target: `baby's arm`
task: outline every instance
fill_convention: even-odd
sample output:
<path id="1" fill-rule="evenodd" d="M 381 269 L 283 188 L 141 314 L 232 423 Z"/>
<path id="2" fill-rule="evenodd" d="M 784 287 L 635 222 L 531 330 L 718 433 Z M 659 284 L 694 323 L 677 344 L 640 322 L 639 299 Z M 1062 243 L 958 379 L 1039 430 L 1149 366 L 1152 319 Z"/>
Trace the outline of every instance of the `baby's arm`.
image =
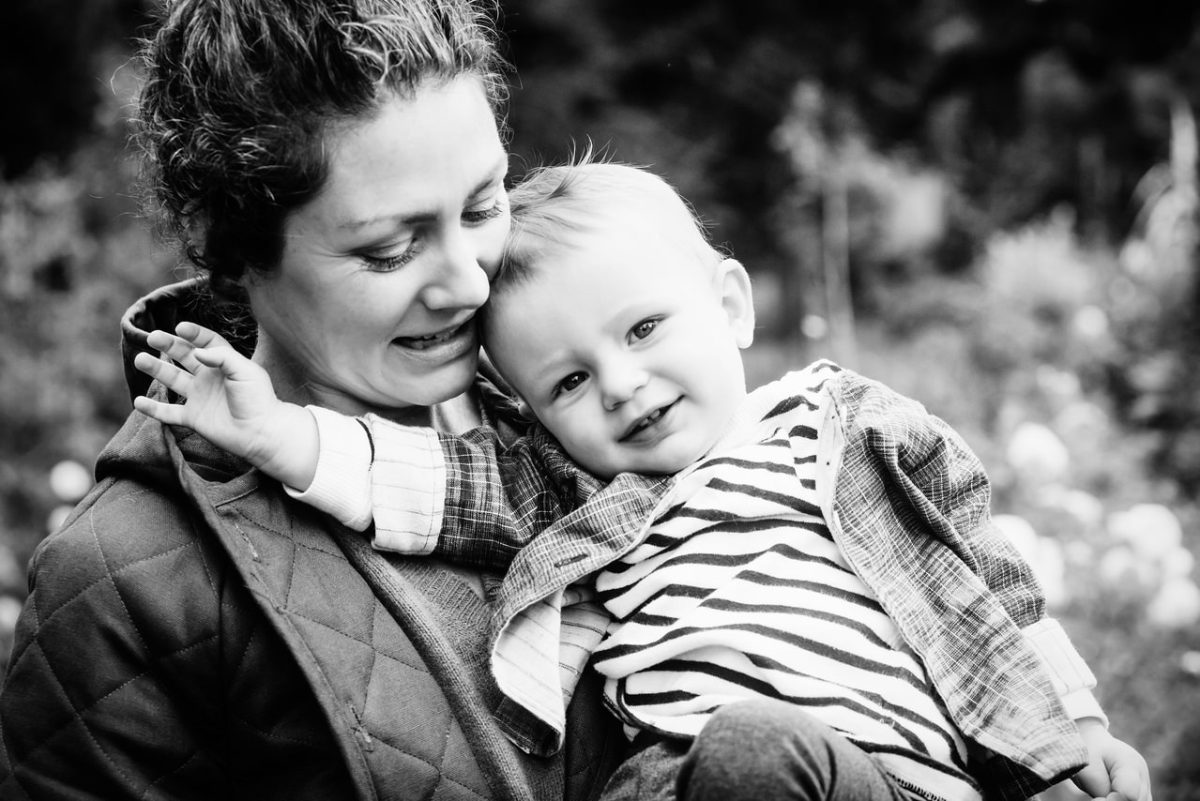
<path id="1" fill-rule="evenodd" d="M 914 402 L 878 385 L 878 392 L 891 401 L 890 409 L 905 412 L 896 418 L 904 423 L 904 447 L 900 452 L 906 463 L 922 466 L 912 477 L 952 531 L 962 538 L 962 546 L 970 553 L 975 570 L 1019 627 L 1030 648 L 1038 655 L 1064 707 L 1077 726 L 1089 752 L 1088 764 L 1072 778 L 1075 785 L 1096 798 L 1133 801 L 1150 801 L 1149 776 L 1145 761 L 1135 749 L 1108 733 L 1106 717 L 1092 691 L 1096 679 L 1057 621 L 1045 614 L 1045 600 L 1032 569 L 1007 538 L 990 520 L 990 484 L 982 465 L 958 433 Z M 935 472 L 930 465 L 944 466 Z"/>
<path id="2" fill-rule="evenodd" d="M 494 428 L 483 425 L 458 436 L 437 432 L 430 428 L 401 425 L 372 414 L 355 420 L 321 409 L 312 409 L 319 431 L 320 455 L 315 476 L 307 492 L 292 495 L 329 513 L 347 525 L 362 531 L 374 523 L 373 545 L 378 549 L 415 555 L 434 554 L 462 563 L 492 568 L 506 568 L 518 550 L 577 505 L 573 498 L 591 478 L 568 461 L 540 431 L 506 444 Z"/>
<path id="3" fill-rule="evenodd" d="M 189 427 L 222 449 L 239 456 L 286 485 L 303 489 L 311 483 L 317 462 L 318 434 L 312 416 L 302 407 L 277 399 L 269 375 L 258 365 L 238 353 L 219 334 L 193 323 L 186 322 L 178 324 L 175 335 L 162 331 L 151 331 L 147 342 L 167 357 L 157 357 L 147 353 L 136 354 L 134 366 L 186 399 L 183 404 L 168 403 L 141 396 L 134 399 L 135 409 L 164 423 Z"/>

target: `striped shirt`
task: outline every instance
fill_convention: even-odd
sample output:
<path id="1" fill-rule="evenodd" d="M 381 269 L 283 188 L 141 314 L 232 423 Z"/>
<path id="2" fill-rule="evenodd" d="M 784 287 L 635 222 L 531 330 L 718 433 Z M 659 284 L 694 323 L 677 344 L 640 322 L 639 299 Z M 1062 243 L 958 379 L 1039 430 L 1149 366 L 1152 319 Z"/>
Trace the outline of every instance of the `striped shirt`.
<path id="1" fill-rule="evenodd" d="M 643 542 L 597 576 L 597 591 L 615 620 L 593 664 L 606 678 L 606 699 L 627 726 L 669 734 L 696 736 L 714 710 L 733 700 L 766 697 L 793 702 L 873 755 L 890 773 L 928 797 L 965 801 L 981 797 L 966 768 L 966 747 L 918 659 L 907 647 L 875 595 L 848 566 L 824 521 L 819 504 L 817 442 L 827 405 L 820 376 L 803 372 L 756 391 L 756 408 L 766 400 L 773 407 L 764 418 L 742 426 L 736 437 L 745 444 L 727 446 L 694 466 L 675 486 Z"/>

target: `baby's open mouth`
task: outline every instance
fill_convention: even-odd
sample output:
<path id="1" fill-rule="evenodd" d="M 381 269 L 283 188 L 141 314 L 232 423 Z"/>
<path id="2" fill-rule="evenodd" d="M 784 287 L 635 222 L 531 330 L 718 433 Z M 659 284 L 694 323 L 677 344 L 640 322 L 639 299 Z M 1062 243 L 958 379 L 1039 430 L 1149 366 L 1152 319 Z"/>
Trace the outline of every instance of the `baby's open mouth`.
<path id="1" fill-rule="evenodd" d="M 639 434 L 657 423 L 672 409 L 678 404 L 679 399 L 676 400 L 664 406 L 658 408 L 649 413 L 638 420 L 631 426 L 621 438 L 622 442 L 633 438 Z"/>

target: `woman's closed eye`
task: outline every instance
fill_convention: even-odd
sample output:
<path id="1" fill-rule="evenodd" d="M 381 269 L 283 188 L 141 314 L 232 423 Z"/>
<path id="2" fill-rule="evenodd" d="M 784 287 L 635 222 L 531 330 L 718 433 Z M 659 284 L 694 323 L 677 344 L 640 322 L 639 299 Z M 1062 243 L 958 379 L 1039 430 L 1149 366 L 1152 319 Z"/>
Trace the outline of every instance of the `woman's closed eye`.
<path id="1" fill-rule="evenodd" d="M 508 201 L 507 190 L 500 186 L 485 196 L 481 196 L 464 210 L 461 216 L 463 223 L 469 226 L 480 225 L 503 216 L 508 211 Z"/>
<path id="2" fill-rule="evenodd" d="M 414 236 L 406 242 L 400 251 L 386 250 L 374 252 L 365 252 L 359 255 L 369 271 L 386 273 L 397 270 L 409 263 L 420 253 L 422 247 L 420 238 Z"/>
<path id="3" fill-rule="evenodd" d="M 500 194 L 490 199 L 485 203 L 474 206 L 463 211 L 462 216 L 463 222 L 468 225 L 479 225 L 502 216 L 506 212 L 507 205 L 504 194 Z"/>

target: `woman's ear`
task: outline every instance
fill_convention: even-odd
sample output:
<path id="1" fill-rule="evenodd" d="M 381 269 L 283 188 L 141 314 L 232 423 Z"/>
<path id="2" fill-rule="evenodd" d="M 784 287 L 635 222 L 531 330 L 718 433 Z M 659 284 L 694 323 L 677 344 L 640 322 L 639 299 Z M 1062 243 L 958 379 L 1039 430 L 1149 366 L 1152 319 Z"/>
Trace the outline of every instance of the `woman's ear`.
<path id="1" fill-rule="evenodd" d="M 721 295 L 722 304 L 735 335 L 738 347 L 743 349 L 749 347 L 753 342 L 755 319 L 751 283 L 747 272 L 741 263 L 734 259 L 726 258 L 718 265 L 717 286 Z"/>

